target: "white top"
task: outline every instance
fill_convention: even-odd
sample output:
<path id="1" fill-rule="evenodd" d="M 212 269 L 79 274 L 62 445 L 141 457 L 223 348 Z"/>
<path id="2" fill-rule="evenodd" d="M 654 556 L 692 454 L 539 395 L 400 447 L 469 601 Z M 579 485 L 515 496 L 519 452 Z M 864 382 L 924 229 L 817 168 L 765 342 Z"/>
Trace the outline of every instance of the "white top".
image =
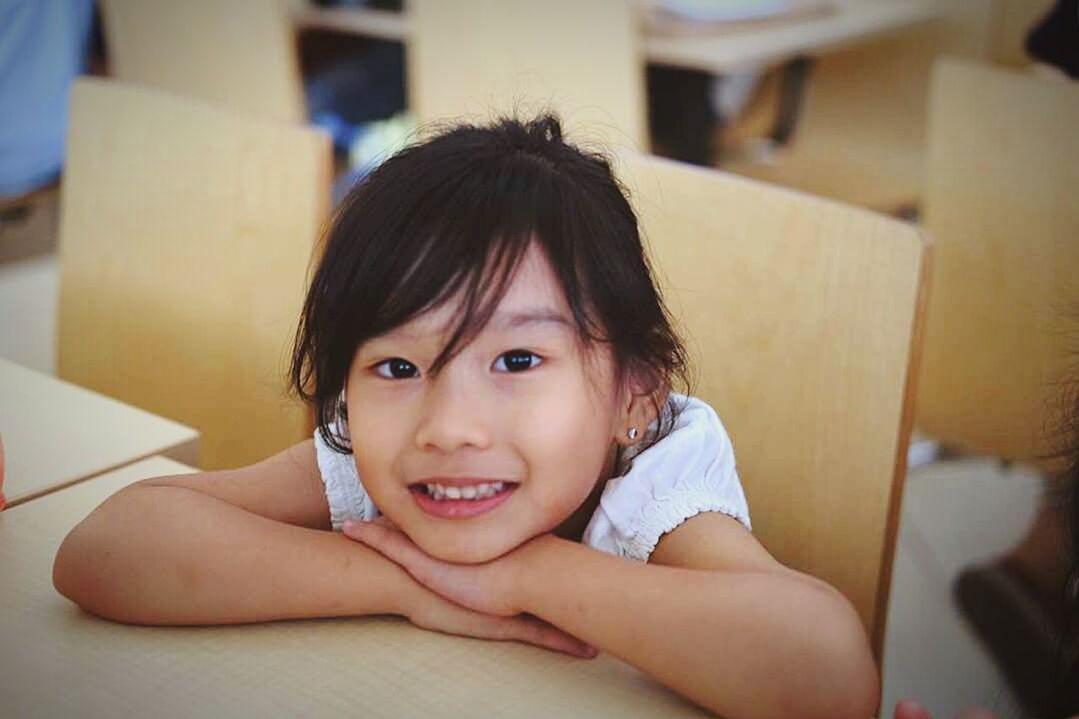
<path id="1" fill-rule="evenodd" d="M 672 394 L 672 399 L 682 407 L 673 430 L 664 439 L 635 456 L 624 474 L 607 481 L 598 506 L 583 535 L 583 543 L 601 551 L 636 560 L 647 561 L 660 538 L 689 518 L 703 512 L 719 512 L 732 517 L 751 529 L 747 502 L 736 471 L 732 444 L 718 416 L 709 405 L 693 397 Z M 363 487 L 352 455 L 339 453 L 330 448 L 316 431 L 314 437 L 317 458 L 329 505 L 333 530 L 339 531 L 347 519 L 371 521 L 381 514 Z"/>

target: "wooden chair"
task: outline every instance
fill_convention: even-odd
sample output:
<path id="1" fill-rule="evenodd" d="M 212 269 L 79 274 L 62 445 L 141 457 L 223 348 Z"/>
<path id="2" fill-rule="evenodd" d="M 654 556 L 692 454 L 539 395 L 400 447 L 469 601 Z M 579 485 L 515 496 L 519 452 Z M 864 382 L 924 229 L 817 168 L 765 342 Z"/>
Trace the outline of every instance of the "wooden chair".
<path id="1" fill-rule="evenodd" d="M 311 423 L 305 407 L 287 396 L 285 378 L 291 338 L 299 316 L 312 249 L 329 208 L 330 141 L 316 130 L 250 120 L 187 98 L 110 81 L 84 79 L 74 86 L 61 206 L 58 330 L 58 375 L 65 379 L 197 428 L 202 434 L 201 459 L 207 469 L 253 462 L 304 438 Z"/>
<path id="2" fill-rule="evenodd" d="M 579 140 L 594 140 L 645 149 L 647 144 L 643 63 L 638 50 L 638 20 L 633 4 L 618 0 L 532 2 L 528 0 L 409 0 L 410 32 L 408 43 L 407 68 L 410 107 L 421 123 L 464 118 L 485 120 L 498 113 L 533 113 L 542 108 L 553 108 L 562 115 L 567 132 Z"/>
<path id="3" fill-rule="evenodd" d="M 1074 197 L 1079 180 L 1079 85 L 952 59 L 937 65 L 932 84 L 925 225 L 938 241 L 938 256 L 933 277 L 917 415 L 919 429 L 961 450 L 1012 459 L 1032 460 L 1055 450 L 1052 423 L 1070 367 L 1074 369 L 1079 323 L 1079 206 Z"/>
<path id="4" fill-rule="evenodd" d="M 889 212 L 920 206 L 925 192 L 927 98 L 933 61 L 945 52 L 973 58 L 1018 60 L 1022 53 L 1022 38 L 1031 23 L 1052 4 L 1052 0 L 950 0 L 936 3 L 939 16 L 933 21 L 820 57 L 811 70 L 802 115 L 789 145 L 779 150 L 771 163 L 738 160 L 722 164 L 726 170 L 849 203 Z M 727 131 L 725 138 L 733 142 L 743 135 L 760 135 L 772 118 L 776 84 L 767 83 L 752 113 Z"/>
<path id="5" fill-rule="evenodd" d="M 201 99 L 259 117 L 299 123 L 306 121 L 307 114 L 290 10 L 297 4 L 294 0 L 182 0 L 102 0 L 102 19 L 108 47 L 110 72 L 115 78 L 131 83 L 142 84 Z"/>
<path id="6" fill-rule="evenodd" d="M 912 379 L 916 373 L 929 251 L 923 237 L 912 226 L 872 213 L 717 172 L 641 156 L 625 156 L 619 173 L 631 191 L 668 306 L 678 321 L 695 366 L 695 393 L 716 407 L 732 437 L 756 535 L 782 563 L 830 582 L 852 600 L 872 637 L 880 659 L 912 413 Z"/>

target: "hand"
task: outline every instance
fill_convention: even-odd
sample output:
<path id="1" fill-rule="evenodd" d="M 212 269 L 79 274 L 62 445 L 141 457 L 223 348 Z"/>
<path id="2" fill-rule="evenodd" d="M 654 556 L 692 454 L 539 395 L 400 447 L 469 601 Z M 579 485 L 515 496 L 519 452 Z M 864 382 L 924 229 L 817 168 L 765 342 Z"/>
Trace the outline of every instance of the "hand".
<path id="1" fill-rule="evenodd" d="M 457 565 L 434 559 L 425 553 L 384 516 L 372 522 L 345 522 L 344 531 L 345 535 L 374 549 L 401 566 L 418 582 L 416 598 L 406 606 L 406 615 L 412 623 L 423 628 L 459 635 L 498 640 L 514 640 L 585 658 L 594 658 L 597 653 L 596 649 L 550 624 L 532 616 L 521 614 L 508 599 L 513 581 L 507 556 L 483 565 Z M 500 585 L 505 586 L 503 590 L 494 589 Z"/>
<path id="2" fill-rule="evenodd" d="M 406 615 L 413 624 L 421 628 L 456 635 L 484 639 L 521 642 L 583 658 L 593 658 L 598 654 L 594 648 L 542 620 L 526 615 L 507 617 L 488 615 L 459 606 L 418 585 L 417 594 L 406 609 Z"/>
<path id="3" fill-rule="evenodd" d="M 909 700 L 905 700 L 898 703 L 895 708 L 894 719 L 932 719 L 931 714 L 927 710 L 917 703 Z M 971 708 L 962 711 L 956 715 L 955 719 L 998 719 L 997 715 L 987 710 L 978 708 Z"/>
<path id="4" fill-rule="evenodd" d="M 388 520 L 380 518 L 374 522 L 346 522 L 343 529 L 345 535 L 370 547 L 405 569 L 416 581 L 443 597 L 455 603 L 484 614 L 507 617 L 519 615 L 523 610 L 516 596 L 517 585 L 516 576 L 517 568 L 524 555 L 525 545 L 499 558 L 482 564 L 468 565 L 450 563 L 429 556 Z"/>

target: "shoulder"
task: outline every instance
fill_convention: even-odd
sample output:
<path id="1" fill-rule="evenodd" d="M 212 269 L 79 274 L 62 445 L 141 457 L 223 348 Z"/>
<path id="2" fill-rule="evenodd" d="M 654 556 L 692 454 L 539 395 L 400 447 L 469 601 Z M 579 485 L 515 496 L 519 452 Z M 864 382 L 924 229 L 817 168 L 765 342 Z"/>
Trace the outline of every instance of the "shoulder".
<path id="1" fill-rule="evenodd" d="M 342 452 L 330 446 L 317 428 L 313 438 L 313 446 L 318 473 L 324 486 L 326 500 L 329 506 L 331 526 L 337 532 L 343 527 L 344 522 L 350 519 L 369 520 L 376 518 L 379 513 L 363 485 L 356 466 L 354 454 Z"/>
<path id="2" fill-rule="evenodd" d="M 624 474 L 609 481 L 596 512 L 585 533 L 584 539 L 590 546 L 633 559 L 647 560 L 662 536 L 698 514 L 710 512 L 720 513 L 736 519 L 747 529 L 751 528 L 747 502 L 737 473 L 732 442 L 714 408 L 699 399 L 680 395 L 671 395 L 671 401 L 677 413 L 672 431 L 657 443 L 633 457 L 631 465 Z"/>

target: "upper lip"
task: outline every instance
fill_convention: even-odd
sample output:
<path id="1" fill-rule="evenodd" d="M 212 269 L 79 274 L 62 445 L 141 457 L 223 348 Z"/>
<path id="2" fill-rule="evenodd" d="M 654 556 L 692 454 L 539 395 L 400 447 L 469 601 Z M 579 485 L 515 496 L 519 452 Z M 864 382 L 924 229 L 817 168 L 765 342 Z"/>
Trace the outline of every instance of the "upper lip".
<path id="1" fill-rule="evenodd" d="M 479 484 L 501 482 L 505 484 L 516 484 L 516 481 L 495 477 L 428 477 L 412 482 L 413 485 L 424 484 L 436 484 L 444 486 L 452 486 L 461 487 L 478 485 Z"/>

